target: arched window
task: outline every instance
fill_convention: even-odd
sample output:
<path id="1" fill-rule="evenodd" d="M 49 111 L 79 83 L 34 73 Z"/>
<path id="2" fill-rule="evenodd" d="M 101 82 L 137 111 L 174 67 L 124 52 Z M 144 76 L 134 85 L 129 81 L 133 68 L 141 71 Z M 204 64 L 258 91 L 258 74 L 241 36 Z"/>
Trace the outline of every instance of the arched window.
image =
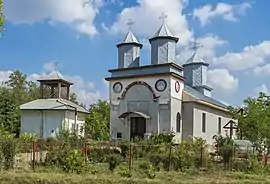
<path id="1" fill-rule="evenodd" d="M 179 112 L 178 111 L 176 118 L 176 132 L 180 132 L 181 126 L 181 116 Z"/>

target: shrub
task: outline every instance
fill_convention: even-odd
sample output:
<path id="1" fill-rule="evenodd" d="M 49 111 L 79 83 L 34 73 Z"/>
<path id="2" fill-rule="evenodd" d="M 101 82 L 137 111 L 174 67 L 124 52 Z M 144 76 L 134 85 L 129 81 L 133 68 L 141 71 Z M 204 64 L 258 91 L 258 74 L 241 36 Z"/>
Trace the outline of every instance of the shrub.
<path id="1" fill-rule="evenodd" d="M 216 135 L 212 138 L 215 140 L 215 146 L 217 150 L 217 154 L 223 158 L 224 166 L 227 167 L 233 156 L 234 151 L 235 153 L 236 143 L 235 145 L 234 140 L 229 137 L 228 136 L 224 137 L 220 135 Z"/>
<path id="2" fill-rule="evenodd" d="M 89 157 L 90 161 L 97 163 L 101 163 L 106 161 L 106 156 L 112 154 L 122 155 L 121 154 L 121 152 L 119 150 L 115 149 L 110 149 L 110 147 L 102 147 L 100 148 L 92 148 L 87 150 L 87 153 L 89 153 Z"/>
<path id="3" fill-rule="evenodd" d="M 248 172 L 251 165 L 250 161 L 246 159 L 235 159 L 232 164 L 232 169 L 239 172 Z"/>
<path id="4" fill-rule="evenodd" d="M 119 173 L 121 177 L 130 178 L 132 177 L 132 171 L 128 170 L 130 169 L 124 168 L 120 168 L 119 171 Z"/>
<path id="5" fill-rule="evenodd" d="M 0 143 L 1 155 L 2 153 L 1 157 L 3 162 L 4 169 L 7 170 L 12 169 L 14 166 L 16 153 L 17 143 L 15 139 L 11 138 L 5 138 L 1 140 L 0 139 Z"/>
<path id="6" fill-rule="evenodd" d="M 106 159 L 109 164 L 109 169 L 110 171 L 114 171 L 117 166 L 121 163 L 121 157 L 117 154 L 112 154 L 108 156 L 107 159 Z"/>
<path id="7" fill-rule="evenodd" d="M 65 172 L 70 173 L 74 172 L 80 174 L 78 173 L 82 173 L 87 170 L 87 163 L 85 163 L 85 157 L 82 152 L 81 150 L 73 149 L 71 149 L 67 147 L 68 148 L 62 149 L 54 149 L 47 153 L 44 164 L 47 165 L 55 166 L 60 168 Z"/>
<path id="8" fill-rule="evenodd" d="M 126 158 L 129 152 L 129 146 L 128 142 L 120 142 L 119 146 L 121 150 L 121 156 L 124 158 Z"/>
<path id="9" fill-rule="evenodd" d="M 149 142 L 152 144 L 156 145 L 164 143 L 171 143 L 175 135 L 173 134 L 175 133 L 168 133 L 166 134 L 154 134 L 150 136 Z"/>
<path id="10" fill-rule="evenodd" d="M 159 171 L 160 169 L 160 163 L 162 163 L 163 157 L 163 155 L 157 154 L 152 154 L 154 155 L 150 155 L 149 159 L 150 163 L 154 166 L 155 169 Z"/>
<path id="11" fill-rule="evenodd" d="M 85 158 L 81 151 L 79 150 L 70 150 L 67 155 L 65 155 L 60 166 L 61 167 L 63 171 L 68 172 L 75 172 L 79 174 L 85 172 L 87 168 L 87 166 L 85 162 Z"/>
<path id="12" fill-rule="evenodd" d="M 150 166 L 148 162 L 144 161 L 140 163 L 139 166 L 139 170 L 142 171 L 146 171 L 150 169 Z"/>

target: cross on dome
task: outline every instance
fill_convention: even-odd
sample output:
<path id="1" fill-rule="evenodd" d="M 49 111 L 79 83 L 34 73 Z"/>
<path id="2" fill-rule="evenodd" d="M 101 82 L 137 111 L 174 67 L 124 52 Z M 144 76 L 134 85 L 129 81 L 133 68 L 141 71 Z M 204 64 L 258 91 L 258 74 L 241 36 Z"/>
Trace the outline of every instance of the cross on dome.
<path id="1" fill-rule="evenodd" d="M 163 12 L 162 13 L 159 17 L 159 18 L 162 22 L 162 24 L 165 24 L 165 20 L 169 17 Z"/>
<path id="2" fill-rule="evenodd" d="M 131 28 L 134 23 L 132 20 L 133 19 L 129 19 L 127 23 L 126 23 L 129 29 L 130 31 L 131 29 Z"/>
<path id="3" fill-rule="evenodd" d="M 61 62 L 56 61 L 54 63 L 53 61 L 53 66 L 54 64 L 53 69 L 54 71 L 58 71 L 58 64 Z"/>
<path id="4" fill-rule="evenodd" d="M 189 48 L 195 52 L 197 52 L 198 49 L 203 47 L 203 45 L 202 45 L 197 42 L 196 41 L 195 36 L 191 47 Z"/>

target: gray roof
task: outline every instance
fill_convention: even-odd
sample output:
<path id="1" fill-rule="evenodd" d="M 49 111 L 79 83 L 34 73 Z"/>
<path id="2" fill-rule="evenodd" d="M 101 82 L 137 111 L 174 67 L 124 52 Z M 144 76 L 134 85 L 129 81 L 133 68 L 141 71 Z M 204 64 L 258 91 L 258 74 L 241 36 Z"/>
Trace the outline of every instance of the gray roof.
<path id="1" fill-rule="evenodd" d="M 223 108 L 227 108 L 228 107 L 224 104 L 220 102 L 213 98 L 206 96 L 197 90 L 186 84 L 184 86 L 184 91 L 198 99 L 212 104 L 215 105 L 216 105 Z"/>
<path id="2" fill-rule="evenodd" d="M 24 104 L 20 106 L 20 109 L 23 110 L 73 110 L 77 109 L 77 111 L 84 113 L 89 113 L 89 111 L 88 111 L 81 106 L 78 105 L 70 101 L 63 99 L 59 99 L 53 98 L 55 99 L 38 99 Z"/>
<path id="3" fill-rule="evenodd" d="M 55 70 L 53 71 L 49 74 L 44 76 L 37 80 L 40 81 L 54 81 L 61 80 L 66 82 L 72 84 L 71 82 L 64 78 L 62 74 L 59 72 Z"/>
<path id="4" fill-rule="evenodd" d="M 128 32 L 123 41 L 121 42 L 124 43 L 135 43 L 139 44 L 139 42 L 135 36 L 132 31 L 128 31 Z"/>
<path id="5" fill-rule="evenodd" d="M 166 38 L 174 40 L 176 42 L 178 42 L 179 38 L 175 37 L 169 29 L 166 24 L 162 24 L 161 26 L 152 38 L 149 39 L 150 42 L 155 39 L 162 38 Z"/>
<path id="6" fill-rule="evenodd" d="M 195 51 L 191 57 L 187 60 L 185 64 L 198 63 L 206 63 L 202 58 L 198 56 L 197 52 Z"/>
<path id="7" fill-rule="evenodd" d="M 174 36 L 171 32 L 166 25 L 167 24 L 162 24 L 160 28 L 158 30 L 154 36 L 155 37 L 162 37 L 166 36 L 170 37 L 174 37 Z"/>

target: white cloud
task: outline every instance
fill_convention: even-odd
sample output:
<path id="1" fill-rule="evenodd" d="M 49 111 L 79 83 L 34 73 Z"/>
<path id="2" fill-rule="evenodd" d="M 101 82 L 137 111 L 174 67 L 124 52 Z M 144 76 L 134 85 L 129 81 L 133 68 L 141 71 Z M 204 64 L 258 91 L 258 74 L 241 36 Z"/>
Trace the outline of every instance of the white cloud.
<path id="1" fill-rule="evenodd" d="M 5 71 L 1 71 L 0 69 L 0 86 L 3 82 L 8 81 L 9 77 L 12 72 L 12 71 L 9 70 Z"/>
<path id="2" fill-rule="evenodd" d="M 215 69 L 211 70 L 208 70 L 208 82 L 210 86 L 214 88 L 214 90 L 225 93 L 229 93 L 234 91 L 238 88 L 239 82 L 239 81 L 237 78 L 230 74 L 228 70 L 224 69 Z"/>
<path id="3" fill-rule="evenodd" d="M 255 88 L 254 87 L 253 95 L 254 97 L 258 96 L 259 93 L 262 92 L 268 95 L 270 94 L 269 91 L 268 87 L 264 84 L 263 84 L 259 86 Z"/>
<path id="4" fill-rule="evenodd" d="M 231 53 L 227 53 L 224 55 L 213 59 L 213 63 L 216 65 L 221 65 L 226 68 L 230 70 L 234 70 L 239 71 L 250 69 L 262 64 L 266 63 L 267 59 L 270 58 L 270 41 L 263 41 L 263 42 L 257 45 L 253 46 L 247 46 L 240 52 Z"/>
<path id="5" fill-rule="evenodd" d="M 211 22 L 211 20 L 217 17 L 220 17 L 228 21 L 236 21 L 238 20 L 238 16 L 243 15 L 246 13 L 247 9 L 251 8 L 251 7 L 250 3 L 244 2 L 245 3 L 234 5 L 232 5 L 224 3 L 219 3 L 215 6 L 211 5 L 206 5 L 199 8 L 195 9 L 193 13 L 193 17 L 194 19 L 198 19 L 200 21 L 202 25 L 206 25 L 206 24 Z"/>
<path id="6" fill-rule="evenodd" d="M 75 76 L 63 75 L 64 78 L 74 83 L 74 84 L 71 88 L 71 92 L 77 93 L 78 97 L 78 101 L 83 103 L 84 104 L 89 105 L 96 102 L 99 99 L 104 98 L 100 91 L 95 89 L 95 84 L 91 81 L 87 81 L 83 79 L 83 78 L 79 76 Z M 49 71 L 50 72 L 53 71 L 54 67 L 53 62 L 49 62 L 44 64 L 43 69 L 43 73 L 39 74 L 34 73 L 29 75 L 28 76 L 27 80 L 36 82 L 36 80 L 41 78 L 43 76 L 47 75 Z M 12 72 L 13 71 L 8 70 L 6 71 L 0 71 L 0 84 L 3 82 L 7 81 L 9 76 Z M 105 82 L 101 81 L 103 85 L 104 83 L 105 88 L 107 88 L 107 84 L 105 87 Z"/>
<path id="7" fill-rule="evenodd" d="M 196 39 L 196 42 L 202 46 L 197 52 L 198 56 L 203 58 L 207 63 L 211 59 L 216 56 L 216 52 L 215 51 L 217 48 L 222 46 L 228 43 L 227 41 L 223 40 L 217 36 L 209 34 L 202 37 L 200 37 Z M 182 48 L 177 56 L 177 60 L 182 64 L 186 62 L 188 59 L 193 53 L 193 51 L 188 48 L 190 47 L 185 47 L 183 48 Z"/>
<path id="8" fill-rule="evenodd" d="M 270 74 L 270 64 L 267 64 L 263 66 L 257 66 L 253 71 L 256 76 L 269 76 Z"/>
<path id="9" fill-rule="evenodd" d="M 103 0 L 5 0 L 5 14 L 8 20 L 18 24 L 31 24 L 43 21 L 48 20 L 52 22 L 57 22 L 64 23 L 72 27 L 79 32 L 84 34 L 91 35 L 97 34 L 98 32 L 94 24 L 94 20 L 98 13 L 100 8 L 103 4 Z"/>
<path id="10" fill-rule="evenodd" d="M 161 24 L 161 20 L 158 19 L 162 12 L 166 13 L 168 16 L 166 22 L 168 26 L 175 35 L 180 38 L 179 44 L 186 45 L 192 36 L 191 32 L 188 28 L 188 23 L 185 16 L 182 12 L 186 5 L 187 1 L 185 0 L 172 0 L 168 3 L 167 1 L 163 0 L 137 0 L 137 5 L 123 9 L 117 17 L 117 19 L 109 29 L 112 33 L 116 33 L 125 34 L 128 28 L 126 24 L 128 19 L 132 19 L 135 24 L 134 24 L 132 28 L 135 34 L 141 37 L 148 38 L 154 35 L 156 31 L 157 31 Z"/>
<path id="11" fill-rule="evenodd" d="M 203 57 L 208 58 L 212 58 L 216 55 L 215 50 L 218 47 L 220 47 L 228 43 L 227 41 L 223 40 L 217 36 L 213 35 L 206 35 L 206 36 L 198 38 L 197 41 L 197 42 L 203 46 L 202 48 L 198 50 L 198 54 L 200 54 L 202 58 Z"/>

